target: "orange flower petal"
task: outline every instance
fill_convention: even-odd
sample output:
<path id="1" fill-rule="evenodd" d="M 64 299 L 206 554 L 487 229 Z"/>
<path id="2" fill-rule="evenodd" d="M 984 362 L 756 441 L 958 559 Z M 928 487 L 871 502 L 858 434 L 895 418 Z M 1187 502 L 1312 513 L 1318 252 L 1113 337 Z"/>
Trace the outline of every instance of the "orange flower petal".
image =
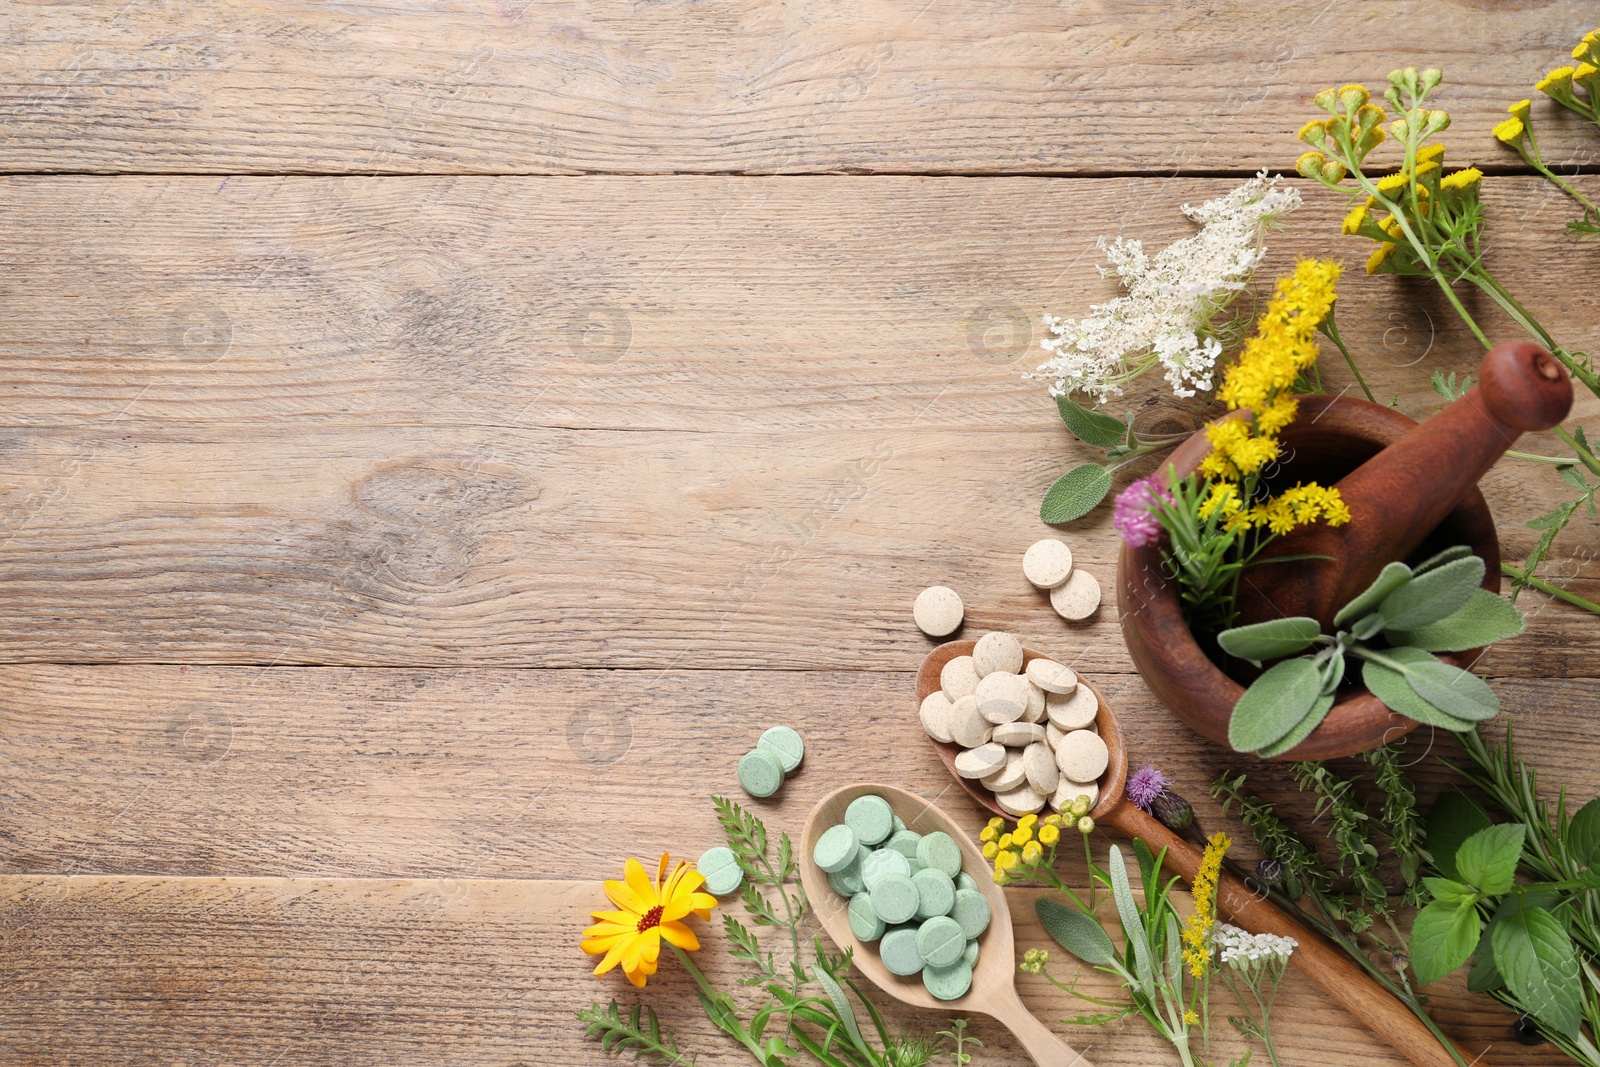
<path id="1" fill-rule="evenodd" d="M 627 887 L 631 889 L 642 905 L 637 911 L 642 915 L 660 902 L 656 887 L 652 885 L 644 868 L 636 859 L 631 858 L 626 861 L 624 870 Z"/>
<path id="2" fill-rule="evenodd" d="M 670 854 L 664 851 L 661 857 L 655 882 L 655 887 L 659 897 L 664 881 L 667 876 L 667 872 L 670 860 Z"/>
<path id="3" fill-rule="evenodd" d="M 624 911 L 608 912 L 592 912 L 591 917 L 600 922 L 609 922 L 630 929 L 636 928 L 640 917 L 634 913 Z"/>
<path id="4" fill-rule="evenodd" d="M 681 919 L 690 914 L 697 914 L 703 919 L 709 919 L 709 913 L 718 903 L 715 897 L 702 893 L 692 893 L 682 894 L 668 901 L 663 908 L 663 921 L 672 921 Z"/>
<path id="5" fill-rule="evenodd" d="M 687 951 L 694 951 L 699 949 L 700 945 L 697 938 L 691 929 L 678 922 L 663 922 L 658 928 L 660 932 L 660 936 L 670 944 Z"/>
<path id="6" fill-rule="evenodd" d="M 645 988 L 647 975 L 642 971 L 629 971 L 625 969 L 624 972 L 628 980 L 637 988 Z"/>
<path id="7" fill-rule="evenodd" d="M 587 937 L 582 941 L 581 946 L 584 952 L 593 955 L 603 954 L 608 952 L 618 941 L 627 936 L 627 933 L 616 933 L 601 936 Z"/>
<path id="8" fill-rule="evenodd" d="M 603 883 L 603 888 L 607 896 L 615 907 L 632 913 L 636 916 L 642 916 L 652 905 L 648 904 L 638 896 L 630 886 L 621 881 L 608 880 Z"/>
<path id="9" fill-rule="evenodd" d="M 596 967 L 593 973 L 598 977 L 606 973 L 624 961 L 635 938 L 623 937 L 610 947 L 602 961 Z"/>

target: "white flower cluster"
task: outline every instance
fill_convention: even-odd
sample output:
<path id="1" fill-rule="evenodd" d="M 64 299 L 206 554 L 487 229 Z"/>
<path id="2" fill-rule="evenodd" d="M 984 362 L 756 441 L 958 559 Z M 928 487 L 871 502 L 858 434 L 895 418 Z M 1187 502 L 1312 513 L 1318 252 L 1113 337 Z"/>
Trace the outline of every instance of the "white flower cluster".
<path id="1" fill-rule="evenodd" d="M 1295 939 L 1267 933 L 1253 934 L 1234 926 L 1218 922 L 1214 930 L 1214 944 L 1218 948 L 1220 961 L 1225 964 L 1248 965 L 1262 961 L 1287 960 L 1299 943 Z"/>
<path id="2" fill-rule="evenodd" d="M 1224 196 L 1193 207 L 1185 203 L 1181 210 L 1202 229 L 1172 244 L 1149 260 L 1138 240 L 1098 241 L 1111 266 L 1101 268 L 1102 277 L 1118 276 L 1128 293 L 1091 309 L 1091 315 L 1075 320 L 1044 316 L 1050 335 L 1040 343 L 1053 356 L 1028 377 L 1054 378 L 1051 394 L 1088 393 L 1100 401 L 1122 394 L 1122 386 L 1159 363 L 1176 396 L 1187 397 L 1212 388 L 1213 368 L 1224 347 L 1212 333 L 1212 322 L 1245 287 L 1265 255 L 1263 238 L 1269 223 L 1300 205 L 1300 196 L 1294 188 L 1278 188 L 1279 177 L 1262 173 Z"/>

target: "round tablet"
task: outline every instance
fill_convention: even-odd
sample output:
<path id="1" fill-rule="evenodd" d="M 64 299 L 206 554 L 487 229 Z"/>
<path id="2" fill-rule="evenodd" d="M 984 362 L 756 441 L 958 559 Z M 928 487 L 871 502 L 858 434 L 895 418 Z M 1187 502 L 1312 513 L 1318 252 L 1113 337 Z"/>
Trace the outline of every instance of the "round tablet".
<path id="1" fill-rule="evenodd" d="M 864 886 L 869 892 L 883 877 L 896 876 L 909 878 L 911 872 L 910 861 L 898 851 L 885 848 L 880 848 L 873 852 L 862 862 L 861 873 Z"/>
<path id="2" fill-rule="evenodd" d="M 984 787 L 994 792 L 1008 791 L 1024 783 L 1026 779 L 1025 769 L 1022 763 L 1022 753 L 1017 750 L 1010 750 L 1007 755 L 1006 764 L 997 772 L 979 781 Z"/>
<path id="3" fill-rule="evenodd" d="M 825 872 L 832 873 L 841 870 L 854 861 L 857 855 L 858 845 L 854 832 L 846 825 L 841 824 L 829 828 L 818 839 L 813 852 L 813 861 Z"/>
<path id="4" fill-rule="evenodd" d="M 952 702 L 974 693 L 979 679 L 973 664 L 973 657 L 969 655 L 955 657 L 948 661 L 941 670 L 940 679 L 941 689 Z"/>
<path id="5" fill-rule="evenodd" d="M 1070 695 L 1047 695 L 1047 718 L 1065 732 L 1085 728 L 1095 721 L 1098 711 L 1098 699 L 1089 687 L 1078 684 Z"/>
<path id="6" fill-rule="evenodd" d="M 1087 797 L 1091 809 L 1098 799 L 1099 791 L 1097 783 L 1078 783 L 1062 775 L 1056 790 L 1050 800 L 1050 806 L 1059 812 L 1065 812 L 1079 796 Z"/>
<path id="7" fill-rule="evenodd" d="M 954 883 L 956 890 L 977 890 L 978 886 L 972 876 L 963 870 L 955 878 Z"/>
<path id="8" fill-rule="evenodd" d="M 887 926 L 872 908 L 869 893 L 859 892 L 850 898 L 848 910 L 848 919 L 853 934 L 864 942 L 875 942 L 884 935 Z"/>
<path id="9" fill-rule="evenodd" d="M 837 871 L 828 873 L 828 880 L 833 890 L 842 896 L 849 897 L 864 890 L 864 884 L 861 873 L 861 864 L 866 856 L 870 854 L 870 850 L 858 844 L 856 855 L 847 865 Z"/>
<path id="10" fill-rule="evenodd" d="M 893 832 L 898 833 L 907 829 L 906 822 L 897 814 L 892 817 Z"/>
<path id="11" fill-rule="evenodd" d="M 1028 710 L 1030 685 L 1023 676 L 1001 672 L 993 672 L 983 677 L 978 684 L 975 695 L 979 711 L 985 720 L 993 724 L 999 724 L 1016 721 Z"/>
<path id="12" fill-rule="evenodd" d="M 917 946 L 917 927 L 899 927 L 885 932 L 879 945 L 879 954 L 885 968 L 893 974 L 904 976 L 914 975 L 923 969 L 923 961 Z"/>
<path id="13" fill-rule="evenodd" d="M 1020 721 L 1027 723 L 1040 723 L 1046 718 L 1047 702 L 1047 696 L 1046 692 L 1030 682 L 1028 688 L 1029 697 L 1027 709 L 1022 716 Z"/>
<path id="14" fill-rule="evenodd" d="M 872 908 L 883 921 L 891 924 L 905 922 L 914 918 L 920 899 L 917 889 L 909 877 L 896 874 L 880 876 L 869 890 Z"/>
<path id="15" fill-rule="evenodd" d="M 990 923 L 991 911 L 988 899 L 979 890 L 957 890 L 950 915 L 959 925 L 966 938 L 973 939 L 981 935 Z"/>
<path id="16" fill-rule="evenodd" d="M 923 837 L 918 846 L 918 858 L 925 867 L 940 871 L 953 879 L 962 869 L 962 854 L 959 846 L 950 835 L 942 831 L 936 831 Z"/>
<path id="17" fill-rule="evenodd" d="M 1095 577 L 1082 569 L 1074 569 L 1066 582 L 1051 591 L 1051 605 L 1062 618 L 1074 621 L 1085 619 L 1094 614 L 1101 602 L 1101 586 Z"/>
<path id="18" fill-rule="evenodd" d="M 1078 782 L 1094 782 L 1106 771 L 1109 756 L 1107 745 L 1099 735 L 1090 730 L 1076 730 L 1067 734 L 1055 751 L 1056 760 L 1062 773 L 1068 778 Z"/>
<path id="19" fill-rule="evenodd" d="M 743 873 L 732 850 L 718 845 L 704 852 L 696 863 L 695 868 L 704 876 L 706 891 L 716 896 L 725 896 L 738 890 L 743 881 Z"/>
<path id="20" fill-rule="evenodd" d="M 925 588 L 917 597 L 913 607 L 913 615 L 917 626 L 926 634 L 933 637 L 947 636 L 960 627 L 964 616 L 964 605 L 959 595 L 944 585 Z"/>
<path id="21" fill-rule="evenodd" d="M 917 919 L 929 919 L 935 916 L 945 916 L 953 905 L 955 888 L 952 879 L 941 871 L 926 868 L 915 873 L 912 877 L 912 881 L 919 894 L 919 902 L 915 915 Z"/>
<path id="22" fill-rule="evenodd" d="M 1023 557 L 1023 572 L 1028 581 L 1040 589 L 1054 589 L 1067 581 L 1072 571 L 1073 559 L 1071 549 L 1059 540 L 1047 538 L 1036 542 L 1028 548 Z"/>
<path id="23" fill-rule="evenodd" d="M 921 839 L 921 835 L 913 831 L 902 829 L 893 834 L 883 847 L 898 852 L 909 861 L 913 860 L 916 856 L 917 846 Z"/>
<path id="24" fill-rule="evenodd" d="M 976 642 L 972 655 L 974 669 L 980 679 L 997 671 L 1014 674 L 1022 671 L 1024 654 L 1021 643 L 1009 633 L 996 631 L 987 634 Z"/>
<path id="25" fill-rule="evenodd" d="M 1048 745 L 1041 740 L 1028 746 L 1023 753 L 1023 766 L 1029 786 L 1042 797 L 1048 797 L 1053 793 L 1059 782 L 1060 773 L 1054 754 Z"/>
<path id="26" fill-rule="evenodd" d="M 956 962 L 948 967 L 938 968 L 927 966 L 922 971 L 923 982 L 930 995 L 942 1001 L 953 1001 L 965 996 L 970 989 L 973 977 L 973 970 L 958 958 Z"/>
<path id="27" fill-rule="evenodd" d="M 794 730 L 786 726 L 775 726 L 766 730 L 758 741 L 758 749 L 765 751 L 777 758 L 786 775 L 796 770 L 801 764 L 804 754 L 804 744 L 800 735 Z"/>
<path id="28" fill-rule="evenodd" d="M 936 690 L 923 700 L 919 712 L 922 725 L 928 736 L 943 743 L 952 743 L 954 739 L 951 732 L 952 703 L 942 690 Z"/>
<path id="29" fill-rule="evenodd" d="M 751 796 L 762 798 L 774 795 L 784 782 L 783 768 L 777 757 L 763 749 L 757 748 L 745 754 L 738 763 L 737 776 L 739 783 Z"/>
<path id="30" fill-rule="evenodd" d="M 1032 744 L 1045 741 L 1046 733 L 1044 727 L 1034 724 L 1019 721 L 996 726 L 992 732 L 991 741 L 1008 748 L 1025 748 Z"/>
<path id="31" fill-rule="evenodd" d="M 1047 693 L 1062 694 L 1070 694 L 1077 685 L 1077 676 L 1072 669 L 1054 660 L 1040 657 L 1029 661 L 1025 669 L 1025 674 L 1031 682 Z"/>
<path id="32" fill-rule="evenodd" d="M 926 966 L 937 967 L 947 967 L 959 961 L 964 951 L 967 940 L 960 925 L 956 921 L 941 913 L 923 922 L 918 931 L 917 944 Z"/>
<path id="33" fill-rule="evenodd" d="M 992 724 L 979 712 L 976 696 L 968 695 L 956 700 L 952 706 L 950 722 L 952 737 L 957 744 L 970 748 L 979 746 L 988 741 L 992 730 Z"/>
<path id="34" fill-rule="evenodd" d="M 957 755 L 954 761 L 954 769 L 959 776 L 970 779 L 979 779 L 995 773 L 1003 768 L 1006 762 L 1007 750 L 1001 745 L 992 742 L 966 750 Z"/>
<path id="35" fill-rule="evenodd" d="M 886 840 L 892 833 L 893 813 L 887 801 L 878 795 L 868 794 L 854 799 L 847 808 L 844 817 L 845 823 L 854 831 L 859 843 L 869 846 L 875 846 Z"/>
<path id="36" fill-rule="evenodd" d="M 978 962 L 979 956 L 979 943 L 975 940 L 969 940 L 963 952 L 962 961 L 970 968 L 975 968 Z"/>
<path id="37" fill-rule="evenodd" d="M 1010 791 L 995 794 L 996 803 L 1002 810 L 1014 817 L 1035 813 L 1044 807 L 1045 798 L 1036 793 L 1026 783 Z"/>

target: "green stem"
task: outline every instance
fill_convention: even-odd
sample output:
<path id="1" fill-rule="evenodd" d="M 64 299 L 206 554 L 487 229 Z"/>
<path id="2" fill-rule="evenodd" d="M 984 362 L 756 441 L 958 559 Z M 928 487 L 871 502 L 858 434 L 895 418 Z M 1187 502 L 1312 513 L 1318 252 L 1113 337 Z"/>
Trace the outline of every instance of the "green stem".
<path id="1" fill-rule="evenodd" d="M 1334 312 L 1331 310 L 1322 324 L 1322 330 L 1337 347 L 1369 402 L 1376 403 L 1375 397 L 1365 381 L 1354 360 L 1340 336 L 1335 323 Z"/>
<path id="2" fill-rule="evenodd" d="M 1558 466 L 1577 466 L 1581 461 L 1574 457 L 1546 456 L 1509 449 L 1504 452 L 1504 455 L 1514 458 L 1535 462 L 1552 464 Z"/>
<path id="3" fill-rule="evenodd" d="M 1502 572 L 1519 582 L 1532 586 L 1554 597 L 1596 614 L 1600 614 L 1600 605 L 1544 581 L 1510 564 L 1502 563 Z"/>
<path id="4" fill-rule="evenodd" d="M 690 974 L 707 1000 L 714 1002 L 722 1002 L 726 996 L 718 992 L 708 981 L 689 956 L 682 948 L 667 942 L 668 946 L 678 958 L 683 966 Z M 756 1062 L 764 1067 L 768 1062 L 766 1052 L 749 1034 L 745 1029 L 734 1021 L 726 1025 L 716 1024 L 722 1029 L 734 1037 L 750 1051 Z"/>

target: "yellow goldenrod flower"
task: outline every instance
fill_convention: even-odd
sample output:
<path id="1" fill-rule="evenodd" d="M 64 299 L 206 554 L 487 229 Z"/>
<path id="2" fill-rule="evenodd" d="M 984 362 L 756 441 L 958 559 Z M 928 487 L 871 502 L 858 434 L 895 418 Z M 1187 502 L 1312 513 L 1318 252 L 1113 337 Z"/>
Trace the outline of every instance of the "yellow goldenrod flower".
<path id="1" fill-rule="evenodd" d="M 1039 830 L 1039 842 L 1047 846 L 1053 846 L 1057 844 L 1059 840 L 1060 834 L 1059 825 L 1052 823 L 1048 823 Z"/>
<path id="2" fill-rule="evenodd" d="M 1510 117 L 1498 123 L 1492 130 L 1493 136 L 1498 140 L 1508 145 L 1515 146 L 1520 145 L 1525 129 L 1524 121 L 1517 117 Z"/>
<path id="3" fill-rule="evenodd" d="M 1576 72 L 1573 66 L 1562 66 L 1552 70 L 1534 85 L 1536 90 L 1553 96 L 1564 94 L 1570 94 L 1573 77 Z"/>
<path id="4" fill-rule="evenodd" d="M 999 850 L 997 844 L 993 841 L 988 841 L 983 844 L 981 851 L 982 856 L 986 860 L 994 860 Z"/>
<path id="5" fill-rule="evenodd" d="M 706 921 L 717 904 L 715 897 L 699 891 L 705 877 L 681 861 L 668 877 L 669 854 L 663 853 L 654 885 L 640 862 L 629 857 L 624 866 L 624 881 L 609 880 L 603 883 L 604 892 L 618 911 L 590 913 L 597 922 L 585 930 L 581 949 L 591 955 L 604 954 L 594 973 L 598 978 L 620 964 L 626 977 L 635 987 L 643 987 L 656 970 L 662 940 L 687 952 L 699 949 L 698 937 L 681 921 L 693 914 Z"/>
<path id="6" fill-rule="evenodd" d="M 1262 434 L 1275 435 L 1295 419 L 1298 408 L 1298 399 L 1291 394 L 1281 394 L 1256 410 L 1256 427 Z"/>
<path id="7" fill-rule="evenodd" d="M 1182 933 L 1183 956 L 1194 978 L 1202 978 L 1210 961 L 1210 938 L 1215 922 L 1215 909 L 1217 882 L 1223 858 L 1232 842 L 1225 833 L 1218 832 L 1211 835 L 1191 887 L 1195 908 Z"/>
<path id="8" fill-rule="evenodd" d="M 1022 851 L 1022 860 L 1027 863 L 1035 863 L 1042 855 L 1043 850 L 1039 843 L 1035 841 L 1030 841 L 1024 847 Z"/>
<path id="9" fill-rule="evenodd" d="M 1198 517 L 1207 520 L 1219 512 L 1225 517 L 1235 515 L 1242 507 L 1236 484 L 1224 481 L 1215 481 L 1211 485 L 1208 495 L 1198 508 Z"/>

